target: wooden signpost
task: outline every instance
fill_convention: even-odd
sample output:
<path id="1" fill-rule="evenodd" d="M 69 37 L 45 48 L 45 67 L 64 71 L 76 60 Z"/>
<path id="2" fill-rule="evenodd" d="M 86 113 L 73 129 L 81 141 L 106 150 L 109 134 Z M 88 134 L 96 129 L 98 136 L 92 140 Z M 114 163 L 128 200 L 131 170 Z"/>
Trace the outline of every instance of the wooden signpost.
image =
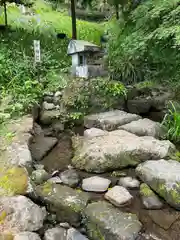
<path id="1" fill-rule="evenodd" d="M 40 70 L 41 56 L 40 41 L 38 40 L 34 40 L 34 59 L 35 67 L 37 71 L 38 80 L 40 83 Z"/>

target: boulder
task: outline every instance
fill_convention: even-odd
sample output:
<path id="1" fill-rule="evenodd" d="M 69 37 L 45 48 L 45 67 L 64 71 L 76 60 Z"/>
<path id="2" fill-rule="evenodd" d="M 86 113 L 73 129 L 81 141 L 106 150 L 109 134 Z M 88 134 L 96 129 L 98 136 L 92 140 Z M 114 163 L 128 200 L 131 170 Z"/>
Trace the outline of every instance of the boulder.
<path id="1" fill-rule="evenodd" d="M 108 133 L 106 132 L 108 131 L 104 131 L 100 129 L 96 128 L 91 128 L 84 131 L 84 137 L 90 138 L 100 136 L 102 136 Z"/>
<path id="2" fill-rule="evenodd" d="M 1 197 L 0 200 L 0 207 L 1 205 L 0 213 L 1 223 L 0 227 L 0 231 L 1 233 L 4 231 L 11 233 L 16 234 L 20 232 L 30 231 L 31 232 L 36 231 L 43 227 L 43 222 L 45 218 L 46 214 L 39 206 L 35 204 L 29 199 L 24 196 L 15 196 L 13 197 Z"/>
<path id="3" fill-rule="evenodd" d="M 67 234 L 65 229 L 60 227 L 56 227 L 56 228 L 49 229 L 45 232 L 44 239 L 45 240 L 67 240 Z"/>
<path id="4" fill-rule="evenodd" d="M 49 175 L 44 169 L 38 169 L 40 170 L 36 170 L 32 172 L 31 177 L 32 181 L 36 184 L 39 185 L 37 184 L 41 184 L 48 180 L 50 176 Z"/>
<path id="5" fill-rule="evenodd" d="M 151 160 L 153 161 L 145 161 L 147 162 L 141 164 L 136 168 L 136 172 L 139 177 L 144 182 L 147 184 L 156 192 L 163 198 L 173 207 L 180 209 L 180 163 L 176 161 L 171 160 L 167 161 L 167 160 L 162 159 L 158 161 Z"/>
<path id="6" fill-rule="evenodd" d="M 56 138 L 52 137 L 45 137 L 41 135 L 40 135 L 33 138 L 30 144 L 30 148 L 32 156 L 34 160 L 38 161 L 42 160 L 45 155 L 55 146 L 58 140 Z"/>
<path id="7" fill-rule="evenodd" d="M 28 173 L 27 173 L 26 169 L 19 167 L 9 167 L 0 166 L 0 196 L 7 196 L 24 195 L 26 194 L 28 189 L 29 183 Z"/>
<path id="8" fill-rule="evenodd" d="M 77 191 L 67 186 L 63 186 L 59 184 L 56 184 L 46 183 L 44 184 L 36 187 L 36 194 L 45 202 L 49 211 L 56 214 L 57 218 L 57 220 L 62 222 L 63 221 L 67 222 L 74 226 L 78 226 L 80 223 L 81 218 L 81 214 L 84 209 L 86 206 L 89 199 L 89 196 L 85 193 L 80 193 Z"/>
<path id="9" fill-rule="evenodd" d="M 109 200 L 112 204 L 118 207 L 123 207 L 121 206 L 129 205 L 131 202 L 133 198 L 132 196 L 126 188 L 119 186 L 114 186 L 113 188 L 108 190 L 108 191 L 105 195 L 105 199 Z"/>
<path id="10" fill-rule="evenodd" d="M 108 188 L 111 182 L 109 179 L 103 178 L 98 176 L 94 176 L 92 177 L 88 177 L 90 178 L 83 179 L 82 185 L 82 189 L 89 192 L 103 192 L 107 191 Z"/>
<path id="11" fill-rule="evenodd" d="M 75 171 L 77 170 L 71 169 L 65 171 L 61 173 L 60 174 L 60 178 L 64 184 L 65 184 L 71 187 L 77 187 L 78 183 L 80 182 L 80 178 L 77 172 Z"/>
<path id="12" fill-rule="evenodd" d="M 122 168 L 129 166 L 135 166 L 144 161 L 151 159 L 157 159 L 166 158 L 176 151 L 175 146 L 169 141 L 161 141 L 149 136 L 143 137 L 139 137 L 131 133 L 127 132 L 123 130 L 117 130 L 111 132 L 107 135 L 96 137 L 90 139 L 86 138 L 82 139 L 77 137 L 77 139 L 73 138 L 73 145 L 75 152 L 74 156 L 72 160 L 72 164 L 78 169 L 85 170 L 88 172 L 92 172 L 99 173 Z"/>
<path id="13" fill-rule="evenodd" d="M 36 233 L 28 232 L 22 232 L 20 233 L 15 235 L 14 240 L 41 240 L 41 239 Z"/>
<path id="14" fill-rule="evenodd" d="M 127 188 L 131 189 L 138 188 L 139 188 L 140 182 L 138 180 L 131 177 L 121 177 L 118 182 L 119 185 L 124 187 Z"/>
<path id="15" fill-rule="evenodd" d="M 148 113 L 151 107 L 152 103 L 152 99 L 150 97 L 148 98 L 139 98 L 131 100 L 128 100 L 127 102 L 127 106 L 128 112 L 135 114 L 139 114 Z"/>
<path id="16" fill-rule="evenodd" d="M 163 207 L 163 203 L 162 202 L 156 194 L 150 189 L 148 185 L 143 183 L 142 185 L 141 183 L 140 189 L 140 193 L 143 205 L 146 209 L 161 209 Z"/>
<path id="17" fill-rule="evenodd" d="M 61 114 L 60 110 L 54 109 L 52 110 L 42 110 L 40 114 L 40 122 L 45 125 L 49 125 L 55 120 L 60 118 Z"/>
<path id="18" fill-rule="evenodd" d="M 133 114 L 130 114 L 126 112 L 118 110 L 114 110 L 112 111 L 106 112 L 89 115 L 84 117 L 84 126 L 88 128 L 94 128 L 92 127 L 99 128 L 105 130 L 111 131 L 116 129 L 120 126 L 131 122 L 136 120 L 141 119 L 141 117 L 137 115 Z"/>
<path id="19" fill-rule="evenodd" d="M 31 136 L 30 132 L 31 132 L 33 124 L 33 119 L 29 116 L 25 116 L 20 119 L 16 120 L 12 120 L 6 127 L 7 134 L 1 135 L 0 138 L 0 162 L 3 163 L 8 166 L 12 165 L 26 167 L 26 168 L 30 168 L 32 164 L 32 159 L 31 154 L 28 147 L 28 143 Z"/>
<path id="20" fill-rule="evenodd" d="M 67 240 L 88 240 L 88 238 L 75 229 L 74 228 L 70 228 L 69 230 L 68 228 L 67 235 Z"/>
<path id="21" fill-rule="evenodd" d="M 104 201 L 100 201 L 95 203 L 89 204 L 85 210 L 85 217 L 84 222 L 87 229 L 87 232 L 90 239 L 95 240 L 99 239 L 108 240 L 135 240 L 137 237 L 142 227 L 142 225 L 135 214 L 121 212 L 120 210 L 114 207 L 110 204 Z"/>
<path id="22" fill-rule="evenodd" d="M 165 130 L 161 124 L 157 122 L 155 122 L 149 119 L 145 118 L 144 119 L 140 119 L 136 121 L 132 121 L 132 122 L 119 127 L 119 129 L 121 129 L 132 133 L 139 136 L 151 136 L 158 139 L 163 137 L 165 133 Z"/>

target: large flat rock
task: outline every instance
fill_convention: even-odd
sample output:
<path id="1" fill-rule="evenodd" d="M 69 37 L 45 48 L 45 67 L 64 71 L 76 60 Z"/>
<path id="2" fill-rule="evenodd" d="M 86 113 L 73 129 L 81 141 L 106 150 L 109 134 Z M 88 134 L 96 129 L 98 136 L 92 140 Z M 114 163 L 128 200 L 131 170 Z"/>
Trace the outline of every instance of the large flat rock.
<path id="1" fill-rule="evenodd" d="M 88 172 L 92 172 L 99 173 L 122 168 L 129 166 L 135 166 L 144 161 L 151 159 L 158 159 L 170 157 L 168 156 L 175 152 L 175 146 L 171 142 L 167 141 L 161 141 L 156 139 L 152 137 L 139 137 L 123 130 L 118 130 L 107 133 L 107 135 L 95 137 L 90 139 L 86 138 L 73 138 L 73 146 L 75 150 L 75 154 L 72 160 L 72 164 L 77 168 Z"/>
<path id="2" fill-rule="evenodd" d="M 105 130 L 111 131 L 116 129 L 120 126 L 131 122 L 136 120 L 141 119 L 141 117 L 135 114 L 130 114 L 126 112 L 118 110 L 112 110 L 114 111 L 105 112 L 91 115 L 85 116 L 84 121 L 84 126 L 88 128 L 94 128 L 92 127 L 99 128 Z"/>
<path id="3" fill-rule="evenodd" d="M 87 230 L 89 238 L 93 240 L 101 239 L 106 240 L 134 240 L 137 238 L 138 234 L 141 229 L 142 225 L 138 220 L 137 216 L 134 214 L 128 213 L 124 213 L 119 210 L 115 208 L 110 204 L 104 201 L 100 201 L 102 202 L 98 202 L 90 204 L 89 204 L 85 211 L 85 223 Z"/>
<path id="4" fill-rule="evenodd" d="M 140 119 L 136 121 L 132 121 L 132 122 L 119 127 L 119 129 L 125 130 L 134 134 L 135 134 L 139 136 L 151 136 L 157 138 L 162 138 L 165 132 L 165 130 L 161 124 L 157 122 L 151 121 L 153 120 L 148 119 L 144 118 L 146 119 Z"/>
<path id="5" fill-rule="evenodd" d="M 56 214 L 57 220 L 63 222 L 67 222 L 74 226 L 78 226 L 80 224 L 81 218 L 81 214 L 84 209 L 86 206 L 89 199 L 89 197 L 86 193 L 80 192 L 71 188 L 67 186 L 63 186 L 58 184 L 44 183 L 46 184 L 41 185 L 36 188 L 36 193 L 47 205 L 48 210 L 51 212 Z"/>
<path id="6" fill-rule="evenodd" d="M 156 161 L 145 161 L 147 162 L 141 164 L 136 168 L 136 172 L 139 177 L 146 183 L 172 206 L 180 210 L 180 163 L 176 161 L 171 160 L 167 161 L 163 159 L 162 160 Z"/>

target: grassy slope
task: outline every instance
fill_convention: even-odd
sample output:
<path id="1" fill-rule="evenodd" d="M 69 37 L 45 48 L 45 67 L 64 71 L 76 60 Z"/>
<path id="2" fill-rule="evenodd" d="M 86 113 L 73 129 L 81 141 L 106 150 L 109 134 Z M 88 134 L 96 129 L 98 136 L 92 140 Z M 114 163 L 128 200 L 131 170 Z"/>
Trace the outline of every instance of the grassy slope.
<path id="1" fill-rule="evenodd" d="M 42 81 L 46 82 L 46 86 L 50 91 L 54 86 L 58 87 L 66 83 L 62 73 L 63 70 L 69 68 L 70 64 L 70 57 L 66 55 L 67 49 L 68 41 L 56 39 L 56 32 L 63 32 L 67 34 L 70 39 L 71 35 L 71 18 L 64 13 L 57 12 L 49 5 L 42 0 L 38 0 L 33 8 L 36 15 L 32 16 L 28 16 L 22 15 L 20 11 L 16 6 L 10 5 L 8 7 L 8 21 L 13 31 L 9 31 L 5 33 L 0 33 L 0 79 L 1 83 L 0 87 L 1 95 L 1 99 L 8 95 L 12 95 L 12 98 L 5 103 L 6 108 L 0 108 L 0 121 L 1 123 L 2 113 L 9 112 L 13 115 L 23 113 L 23 106 L 26 110 L 30 104 L 35 102 L 42 93 L 42 86 L 37 81 L 37 73 L 33 66 L 33 40 L 37 39 L 41 40 L 41 46 L 42 64 L 40 73 Z M 77 21 L 77 26 L 78 38 L 87 40 L 99 44 L 100 36 L 103 30 L 103 26 L 95 23 L 91 23 L 83 21 Z M 2 14 L 0 17 L 0 24 L 4 23 Z"/>

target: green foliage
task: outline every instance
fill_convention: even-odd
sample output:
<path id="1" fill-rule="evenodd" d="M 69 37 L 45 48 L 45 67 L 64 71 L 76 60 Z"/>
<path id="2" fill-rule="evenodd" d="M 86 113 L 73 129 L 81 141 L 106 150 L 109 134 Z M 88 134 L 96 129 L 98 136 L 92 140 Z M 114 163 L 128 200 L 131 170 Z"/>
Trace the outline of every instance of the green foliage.
<path id="1" fill-rule="evenodd" d="M 178 151 L 174 154 L 176 155 L 171 156 L 172 161 L 173 160 L 177 160 L 176 161 L 180 162 L 180 152 Z"/>
<path id="2" fill-rule="evenodd" d="M 180 69 L 179 71 L 180 59 L 179 47 L 180 41 L 180 27 L 179 27 L 180 11 L 179 0 L 153 0 L 151 1 L 143 1 L 135 10 L 131 11 L 126 19 L 115 24 L 111 32 L 112 35 L 109 44 L 109 59 L 112 75 L 127 83 L 131 83 L 144 80 L 152 80 L 178 82 L 180 78 Z"/>
<path id="3" fill-rule="evenodd" d="M 168 112 L 165 116 L 163 121 L 162 124 L 168 129 L 166 138 L 167 138 L 172 141 L 176 143 L 180 143 L 180 112 L 171 101 L 171 106 L 168 111 Z"/>
<path id="4" fill-rule="evenodd" d="M 0 77 L 1 81 L 0 88 L 0 101 L 10 97 L 11 100 L 6 103 L 4 109 L 0 111 L 0 123 L 10 117 L 8 116 L 14 117 L 29 111 L 31 107 L 34 103 L 38 102 L 45 91 L 52 91 L 58 87 L 63 88 L 66 84 L 66 80 L 64 72 L 70 67 L 71 59 L 67 54 L 68 40 L 61 40 L 56 38 L 56 33 L 61 32 L 65 33 L 71 38 L 71 18 L 52 9 L 51 5 L 41 0 L 36 1 L 31 10 L 36 15 L 22 15 L 17 5 L 7 4 L 8 17 L 8 21 L 10 25 L 10 30 L 0 33 Z M 95 23 L 90 23 L 83 21 L 77 21 L 77 28 L 79 39 L 84 39 L 98 44 L 100 40 L 100 36 L 104 27 Z M 42 61 L 39 70 L 34 67 L 34 59 L 33 40 L 36 39 L 41 41 L 41 57 Z M 0 24 L 3 24 L 4 20 L 3 15 L 0 15 Z"/>
<path id="5" fill-rule="evenodd" d="M 119 107 L 120 102 L 126 94 L 126 89 L 122 83 L 114 81 L 110 81 L 109 79 L 96 78 L 89 81 L 84 79 L 75 79 L 70 81 L 67 85 L 64 92 L 63 99 L 64 104 L 71 113 L 70 118 L 74 119 L 78 119 L 82 117 L 86 114 L 99 111 L 104 111 L 115 107 Z"/>

